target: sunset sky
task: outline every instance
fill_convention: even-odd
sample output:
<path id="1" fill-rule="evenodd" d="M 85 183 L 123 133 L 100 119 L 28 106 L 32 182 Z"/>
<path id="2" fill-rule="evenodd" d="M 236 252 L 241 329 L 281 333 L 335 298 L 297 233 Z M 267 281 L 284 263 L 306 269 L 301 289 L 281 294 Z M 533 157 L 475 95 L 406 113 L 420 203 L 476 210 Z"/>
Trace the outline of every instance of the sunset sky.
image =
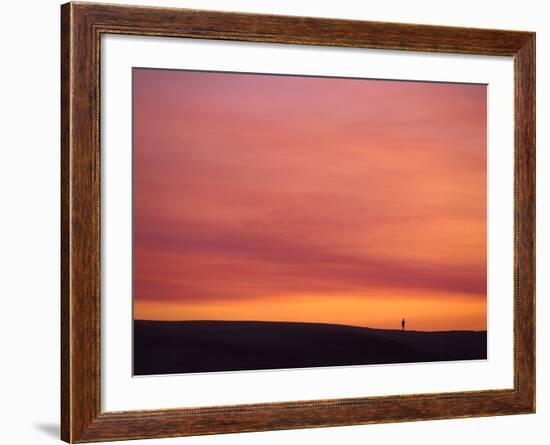
<path id="1" fill-rule="evenodd" d="M 134 150 L 134 319 L 177 320 L 261 320 L 321 322 L 398 329 L 403 316 L 410 330 L 486 329 L 486 85 L 477 85 L 140 69 L 133 69 Z"/>

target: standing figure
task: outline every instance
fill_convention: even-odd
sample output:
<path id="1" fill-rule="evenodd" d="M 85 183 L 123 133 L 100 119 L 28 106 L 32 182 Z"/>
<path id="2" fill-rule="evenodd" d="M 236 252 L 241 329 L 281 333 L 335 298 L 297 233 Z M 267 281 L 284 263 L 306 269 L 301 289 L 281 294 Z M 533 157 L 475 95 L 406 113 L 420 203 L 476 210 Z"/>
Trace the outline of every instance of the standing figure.
<path id="1" fill-rule="evenodd" d="M 404 333 L 405 325 L 405 319 L 403 318 L 401 322 L 402 330 Z"/>

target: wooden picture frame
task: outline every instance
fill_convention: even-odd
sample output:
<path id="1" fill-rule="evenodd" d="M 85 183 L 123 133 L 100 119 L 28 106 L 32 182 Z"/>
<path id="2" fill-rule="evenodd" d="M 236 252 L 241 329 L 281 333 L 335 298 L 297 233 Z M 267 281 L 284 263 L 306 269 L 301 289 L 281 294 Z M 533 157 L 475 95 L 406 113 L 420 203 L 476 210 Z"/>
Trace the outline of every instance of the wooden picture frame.
<path id="1" fill-rule="evenodd" d="M 61 6 L 61 203 L 62 238 L 61 251 L 61 438 L 70 443 L 331 426 L 528 413 L 535 412 L 535 33 L 313 18 L 82 3 L 68 3 Z M 514 389 L 357 398 L 143 411 L 102 412 L 100 400 L 100 303 L 100 81 L 100 39 L 103 34 L 118 34 L 332 46 L 507 56 L 513 56 L 515 75 L 515 187 L 514 244 Z"/>

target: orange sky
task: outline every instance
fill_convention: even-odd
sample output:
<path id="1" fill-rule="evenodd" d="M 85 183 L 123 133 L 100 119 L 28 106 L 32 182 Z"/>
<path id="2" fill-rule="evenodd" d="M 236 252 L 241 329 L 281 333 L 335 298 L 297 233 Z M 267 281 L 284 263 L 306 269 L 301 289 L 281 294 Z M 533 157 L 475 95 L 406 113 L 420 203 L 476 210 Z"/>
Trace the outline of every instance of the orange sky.
<path id="1" fill-rule="evenodd" d="M 182 320 L 199 319 L 305 321 L 397 328 L 405 316 L 408 328 L 421 330 L 486 329 L 486 85 L 476 85 L 134 69 L 134 318 Z"/>

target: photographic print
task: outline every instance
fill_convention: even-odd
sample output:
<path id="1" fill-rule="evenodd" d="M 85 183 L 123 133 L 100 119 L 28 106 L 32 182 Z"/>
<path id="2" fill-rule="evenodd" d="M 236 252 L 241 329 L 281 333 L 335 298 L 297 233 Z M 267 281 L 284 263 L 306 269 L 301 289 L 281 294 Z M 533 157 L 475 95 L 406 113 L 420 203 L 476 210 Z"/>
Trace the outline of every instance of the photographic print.
<path id="1" fill-rule="evenodd" d="M 146 375 L 470 360 L 487 359 L 487 86 L 475 84 L 133 68 L 133 233 L 134 375 Z"/>

